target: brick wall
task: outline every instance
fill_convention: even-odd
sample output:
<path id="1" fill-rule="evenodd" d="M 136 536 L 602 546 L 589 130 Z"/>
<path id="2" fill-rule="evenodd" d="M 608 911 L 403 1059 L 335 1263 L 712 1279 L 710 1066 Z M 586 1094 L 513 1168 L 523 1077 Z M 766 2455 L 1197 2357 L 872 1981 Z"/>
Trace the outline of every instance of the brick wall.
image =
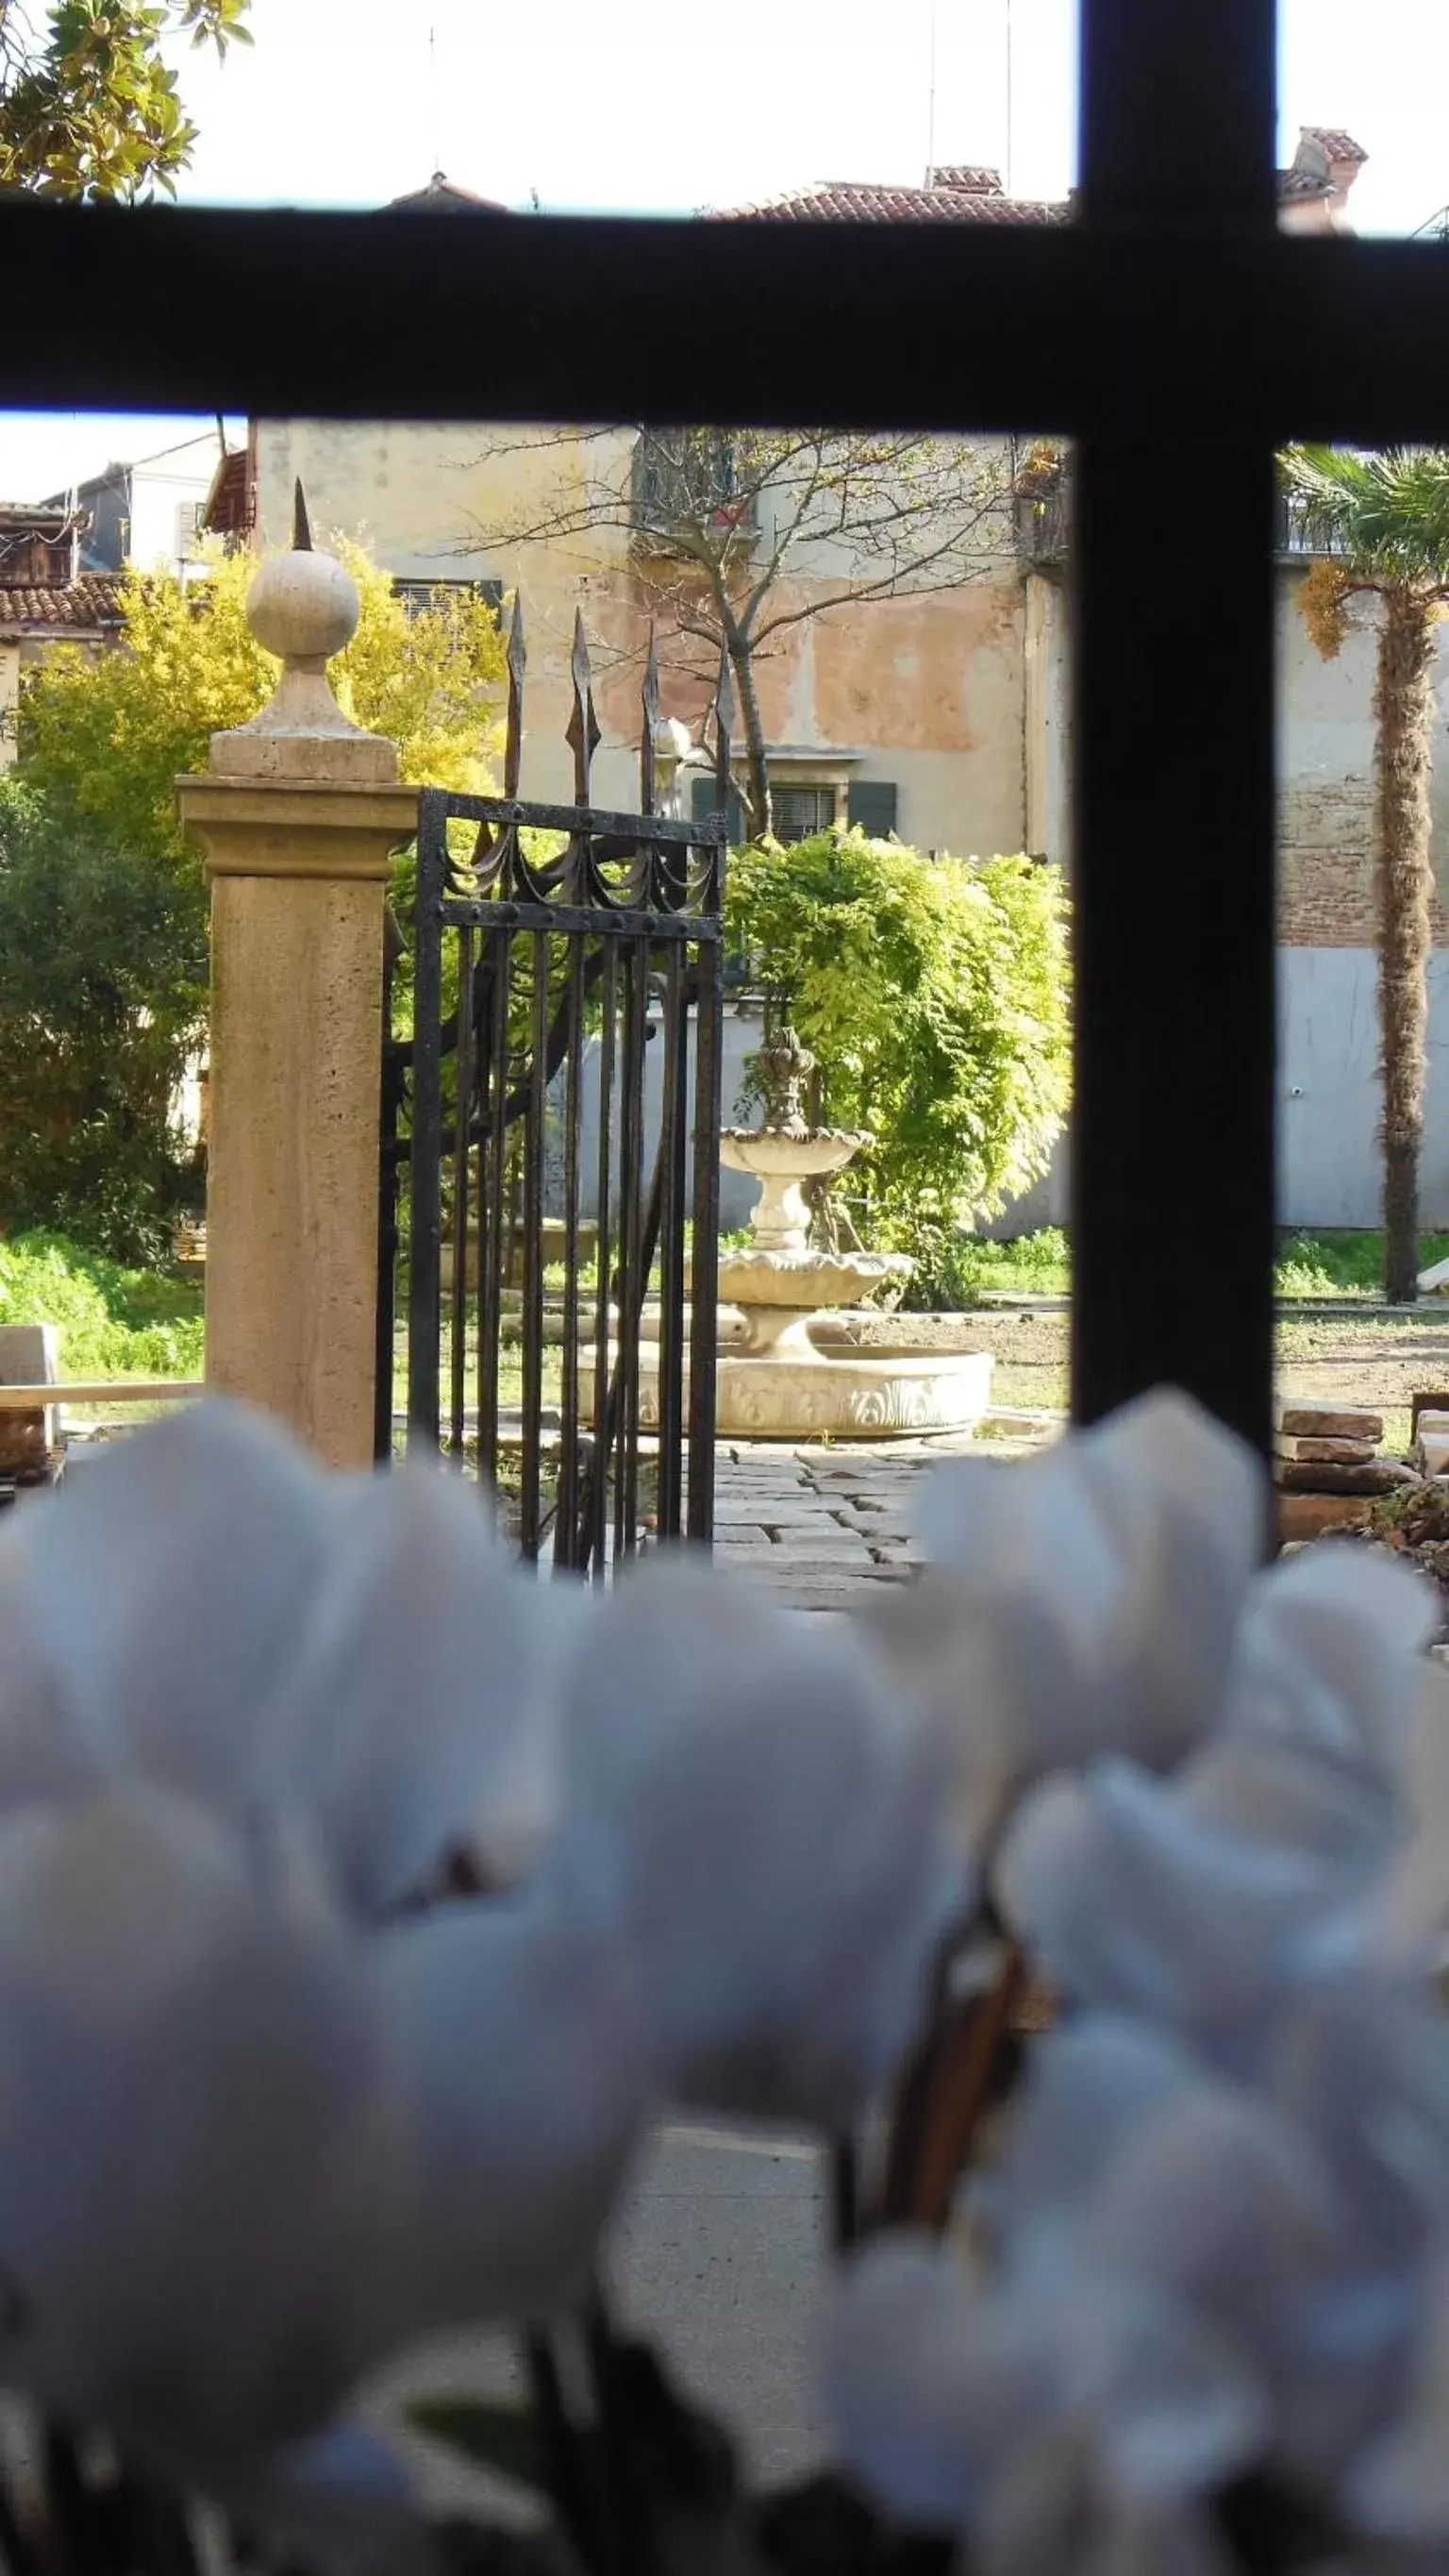
<path id="1" fill-rule="evenodd" d="M 1287 946 L 1353 948 L 1374 947 L 1377 935 L 1373 882 L 1373 787 L 1367 778 L 1347 776 L 1318 783 L 1300 783 L 1284 791 L 1279 804 L 1279 942 Z M 1449 946 L 1449 908 L 1445 904 L 1443 832 L 1436 828 L 1434 854 L 1441 885 L 1435 902 L 1433 935 L 1436 946 Z"/>
<path id="2" fill-rule="evenodd" d="M 1330 949 L 1371 948 L 1376 944 L 1373 862 L 1375 728 L 1373 710 L 1377 652 L 1377 619 L 1375 606 L 1364 600 L 1354 608 L 1341 652 L 1330 662 L 1320 657 L 1300 614 L 1301 568 L 1282 567 L 1278 581 L 1279 938 L 1286 946 Z M 1440 629 L 1437 684 L 1439 704 L 1431 785 L 1431 855 L 1439 890 L 1433 919 L 1435 945 L 1449 947 L 1449 631 Z"/>

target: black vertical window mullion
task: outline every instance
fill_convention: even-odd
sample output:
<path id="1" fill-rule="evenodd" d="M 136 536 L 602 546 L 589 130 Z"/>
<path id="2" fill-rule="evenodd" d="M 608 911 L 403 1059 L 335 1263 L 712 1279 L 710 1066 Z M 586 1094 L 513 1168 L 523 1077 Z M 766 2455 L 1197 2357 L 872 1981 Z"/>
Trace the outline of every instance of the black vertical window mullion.
<path id="1" fill-rule="evenodd" d="M 1264 1450 L 1271 1423 L 1274 1001 L 1273 462 L 1268 442 L 1204 432 L 1182 393 L 1175 419 L 1085 418 L 1075 460 L 1074 803 L 1076 1059 L 1073 1159 L 1073 1409 L 1086 1422 L 1158 1381 L 1181 1385 Z M 1273 245 L 1274 5 L 1256 0 L 1082 0 L 1082 218 L 1099 238 L 1133 244 L 1206 230 Z M 1212 571 L 1186 595 L 1142 530 L 1145 496 L 1160 484 L 1164 454 L 1181 489 L 1212 494 Z"/>

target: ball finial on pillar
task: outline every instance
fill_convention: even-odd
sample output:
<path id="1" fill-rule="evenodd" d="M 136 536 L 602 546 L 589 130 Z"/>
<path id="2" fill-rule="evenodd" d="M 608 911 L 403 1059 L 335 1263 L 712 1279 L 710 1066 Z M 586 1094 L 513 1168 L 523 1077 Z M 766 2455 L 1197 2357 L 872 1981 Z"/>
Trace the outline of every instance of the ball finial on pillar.
<path id="1" fill-rule="evenodd" d="M 357 630 L 361 604 L 355 581 L 336 557 L 314 549 L 301 481 L 296 485 L 293 549 L 262 564 L 251 585 L 245 613 L 253 636 L 283 662 L 282 678 L 272 699 L 241 733 L 357 734 L 337 702 L 325 675 L 327 662 L 346 647 Z"/>
<path id="2" fill-rule="evenodd" d="M 247 623 L 254 637 L 283 663 L 279 682 L 270 700 L 246 725 L 212 735 L 210 765 L 212 776 L 278 779 L 309 777 L 341 784 L 344 777 L 382 785 L 397 781 L 398 759 L 395 743 L 356 726 L 340 707 L 327 677 L 327 663 L 351 642 L 359 623 L 361 604 L 357 584 L 341 561 L 314 546 L 301 482 L 296 485 L 292 548 L 263 562 L 253 578 L 246 602 Z"/>

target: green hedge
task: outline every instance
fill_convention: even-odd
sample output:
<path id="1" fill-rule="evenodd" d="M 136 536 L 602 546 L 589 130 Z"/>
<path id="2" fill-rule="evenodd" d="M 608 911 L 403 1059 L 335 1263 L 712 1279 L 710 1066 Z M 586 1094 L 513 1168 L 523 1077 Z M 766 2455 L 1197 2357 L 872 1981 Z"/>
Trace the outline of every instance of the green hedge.
<path id="1" fill-rule="evenodd" d="M 34 1232 L 0 1240 L 0 1323 L 52 1323 L 60 1329 L 60 1370 L 67 1379 L 131 1375 L 195 1377 L 202 1373 L 204 1349 L 203 1292 L 199 1283 L 150 1270 L 127 1268 L 55 1234 Z"/>

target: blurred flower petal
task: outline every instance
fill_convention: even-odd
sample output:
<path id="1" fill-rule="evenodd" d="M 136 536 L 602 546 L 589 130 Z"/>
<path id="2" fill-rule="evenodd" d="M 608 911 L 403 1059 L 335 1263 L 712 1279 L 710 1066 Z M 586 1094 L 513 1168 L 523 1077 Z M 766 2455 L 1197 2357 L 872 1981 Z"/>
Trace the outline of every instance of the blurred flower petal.
<path id="1" fill-rule="evenodd" d="M 1247 2045 L 1284 1987 L 1347 1962 L 1362 1947 L 1370 1899 L 1387 1850 L 1381 1818 L 1321 1768 L 1257 1745 L 1212 1747 L 1171 1784 L 1110 1758 L 1093 1764 L 1083 1779 L 1048 1780 L 1024 1802 L 1004 1843 L 994 1880 L 1005 1912 L 1053 1981 L 1086 2003 L 1145 2016 L 1226 2046 Z"/>
<path id="2" fill-rule="evenodd" d="M 276 1747 L 281 1792 L 310 1814 L 350 1903 L 373 1916 L 420 1892 L 452 1850 L 465 1851 L 492 1882 L 518 1874 L 543 1838 L 555 1804 L 552 1738 L 547 1728 L 556 1660 L 582 1599 L 526 1580 L 494 1540 L 477 1488 L 452 1477 L 402 1469 L 348 1484 L 333 1557 L 264 1729 Z"/>
<path id="3" fill-rule="evenodd" d="M 967 2527 L 1004 2463 L 1058 2408 L 1055 2358 L 1036 2318 L 1007 2303 L 973 2295 L 938 2244 L 903 2232 L 879 2238 L 851 2261 L 827 2319 L 823 2366 L 827 2402 L 843 2458 L 877 2501 L 910 2525 L 956 2531 Z"/>
<path id="4" fill-rule="evenodd" d="M 392 2234 L 357 2255 L 366 2343 L 382 2351 L 426 2331 L 488 2319 L 539 2318 L 579 2297 L 649 2104 L 656 2066 L 632 1962 L 608 1936 L 595 1904 L 553 1880 L 477 1906 L 448 1907 L 388 1934 L 370 1954 L 397 2095 L 406 2108 L 402 2197 Z"/>
<path id="5" fill-rule="evenodd" d="M 888 1689 L 860 1643 L 821 1638 L 736 1579 L 663 1557 L 622 1585 L 592 1616 L 569 1682 L 569 1833 L 602 1853 L 649 1990 L 669 2080 L 678 2098 L 703 2107 L 844 2125 L 908 2045 L 925 1999 L 929 1969 L 943 1930 L 966 1909 L 968 1874 L 943 1832 L 941 1748 L 923 1714 Z"/>
<path id="6" fill-rule="evenodd" d="M 1040 1459 L 1007 1468 L 984 1460 L 953 1461 L 932 1480 L 925 1519 L 933 1566 L 910 1599 L 887 1604 L 876 1622 L 900 1680 L 937 1708 L 957 1752 L 958 1812 L 973 1842 L 988 1834 L 1031 1780 L 1111 1747 L 1163 1771 L 1181 1762 L 1218 1714 L 1234 1650 L 1235 1629 L 1259 1549 L 1264 1497 L 1260 1467 L 1246 1447 L 1182 1396 L 1164 1391 L 1125 1408 L 1093 1432 L 1068 1437 Z"/>
<path id="7" fill-rule="evenodd" d="M 101 2421 L 142 2450 L 203 2460 L 301 2433 L 328 2412 L 360 2366 L 345 2324 L 356 2248 L 381 2222 L 391 2186 L 389 2107 L 364 1977 L 345 1939 L 312 1916 L 294 1921 L 254 1891 L 243 1855 L 205 1813 L 160 1791 L 144 1791 L 53 1815 L 30 1809 L 0 1825 L 0 2280 L 0 2365 L 6 2378 L 74 2421 Z"/>
<path id="8" fill-rule="evenodd" d="M 113 1778 L 130 1771 L 215 1803 L 241 1805 L 267 1774 L 271 1749 L 260 1730 L 261 1715 L 295 1652 L 326 1569 L 337 1491 L 292 1440 L 258 1413 L 212 1398 L 105 1450 L 88 1470 L 0 1536 L 6 1594 L 17 1607 L 32 1657 L 47 1675 L 62 1717 L 91 1758 Z"/>

